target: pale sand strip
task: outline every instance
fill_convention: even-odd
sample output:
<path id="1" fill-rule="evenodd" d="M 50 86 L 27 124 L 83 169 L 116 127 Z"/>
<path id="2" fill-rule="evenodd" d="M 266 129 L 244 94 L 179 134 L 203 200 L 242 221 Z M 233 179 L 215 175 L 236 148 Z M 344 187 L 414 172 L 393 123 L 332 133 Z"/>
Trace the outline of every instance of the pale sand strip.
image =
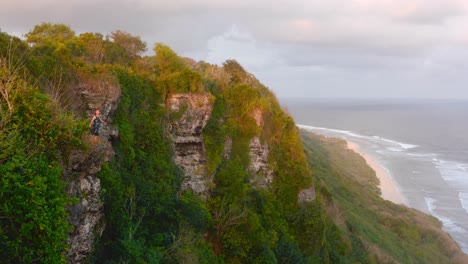
<path id="1" fill-rule="evenodd" d="M 360 147 L 356 144 L 349 141 L 347 141 L 347 147 L 360 155 L 365 159 L 367 163 L 376 173 L 376 175 L 380 182 L 379 187 L 381 190 L 382 195 L 380 196 L 384 199 L 392 202 L 396 204 L 405 204 L 405 199 L 401 193 L 398 189 L 396 184 L 393 179 L 389 174 L 384 167 L 383 167 L 371 156 L 361 151 Z"/>

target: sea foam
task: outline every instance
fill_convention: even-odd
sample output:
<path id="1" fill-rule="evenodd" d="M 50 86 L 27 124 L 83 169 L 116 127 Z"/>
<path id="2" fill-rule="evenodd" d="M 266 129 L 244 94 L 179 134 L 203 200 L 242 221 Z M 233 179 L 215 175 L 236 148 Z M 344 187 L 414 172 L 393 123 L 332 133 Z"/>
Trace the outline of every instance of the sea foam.
<path id="1" fill-rule="evenodd" d="M 468 213 L 468 192 L 460 192 L 459 194 L 459 198 L 461 203 L 464 210 Z"/>
<path id="2" fill-rule="evenodd" d="M 429 211 L 429 212 L 434 213 L 434 211 L 437 207 L 433 204 L 437 201 L 435 199 L 427 197 L 424 197 L 427 207 Z"/>
<path id="3" fill-rule="evenodd" d="M 445 181 L 447 181 L 452 188 L 459 192 L 458 197 L 462 206 L 464 210 L 468 213 L 468 164 L 464 163 L 443 160 L 439 160 L 436 165 Z"/>
<path id="4" fill-rule="evenodd" d="M 383 141 L 398 145 L 405 150 L 412 149 L 418 147 L 418 145 L 408 144 L 406 143 L 402 143 L 394 140 L 383 138 L 379 138 Z"/>
<path id="5" fill-rule="evenodd" d="M 460 191 L 464 191 L 468 190 L 468 164 L 460 162 L 440 159 L 434 159 L 433 162 L 443 178 L 453 188 Z"/>
<path id="6" fill-rule="evenodd" d="M 436 212 L 437 208 L 435 204 L 436 200 L 432 198 L 428 197 L 424 197 L 427 206 L 430 213 L 441 221 L 445 230 L 454 235 L 457 241 L 464 252 L 468 252 L 468 244 L 464 242 L 461 238 L 464 237 L 468 236 L 468 230 L 467 230 L 460 225 L 449 218 L 442 215 Z"/>
<path id="7" fill-rule="evenodd" d="M 408 153 L 407 155 L 409 156 L 421 158 L 432 158 L 438 156 L 437 154 L 433 153 Z"/>
<path id="8" fill-rule="evenodd" d="M 332 133 L 336 135 L 344 135 L 349 136 L 355 138 L 364 139 L 371 142 L 377 142 L 386 145 L 386 150 L 393 152 L 402 152 L 418 147 L 418 145 L 411 144 L 399 142 L 394 140 L 381 137 L 377 136 L 368 136 L 359 134 L 351 131 L 326 128 L 322 127 L 317 127 L 305 125 L 297 124 L 297 127 L 310 131 L 318 131 L 316 130 L 322 131 L 328 134 Z"/>
<path id="9" fill-rule="evenodd" d="M 442 215 L 436 212 L 436 211 L 438 207 L 434 204 L 438 201 L 437 200 L 429 197 L 424 197 L 425 200 L 429 211 L 432 215 L 436 217 L 442 222 L 445 229 L 455 232 L 464 234 L 468 234 L 468 231 L 464 228 L 449 218 Z"/>
<path id="10" fill-rule="evenodd" d="M 335 133 L 348 135 L 349 136 L 359 138 L 366 138 L 366 136 L 360 135 L 356 133 L 350 131 L 344 130 L 333 129 L 321 127 L 308 126 L 306 125 L 296 124 L 297 127 L 310 131 L 319 130 Z"/>

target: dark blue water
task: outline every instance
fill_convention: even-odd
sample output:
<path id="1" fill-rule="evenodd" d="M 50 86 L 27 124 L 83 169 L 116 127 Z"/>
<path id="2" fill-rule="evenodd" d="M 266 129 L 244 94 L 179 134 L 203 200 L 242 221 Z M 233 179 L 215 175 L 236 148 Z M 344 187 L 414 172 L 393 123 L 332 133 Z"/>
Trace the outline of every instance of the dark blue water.
<path id="1" fill-rule="evenodd" d="M 373 156 L 388 170 L 406 200 L 406 205 L 431 214 L 443 221 L 444 227 L 461 246 L 464 251 L 468 253 L 468 101 L 457 100 L 322 100 L 289 99 L 281 101 L 298 123 L 312 131 L 330 136 L 340 137 L 359 144 L 364 151 Z"/>

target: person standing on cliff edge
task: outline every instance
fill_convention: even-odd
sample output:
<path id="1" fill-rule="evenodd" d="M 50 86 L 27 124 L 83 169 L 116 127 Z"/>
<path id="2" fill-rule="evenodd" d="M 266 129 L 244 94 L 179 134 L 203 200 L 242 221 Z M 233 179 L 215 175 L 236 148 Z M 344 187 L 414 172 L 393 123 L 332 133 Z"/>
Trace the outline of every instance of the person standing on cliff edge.
<path id="1" fill-rule="evenodd" d="M 98 110 L 96 110 L 94 115 L 90 123 L 90 131 L 91 135 L 95 136 L 95 137 L 99 136 L 99 130 L 102 122 L 103 123 L 106 125 L 108 124 L 102 119 L 102 118 L 100 115 L 100 111 Z"/>

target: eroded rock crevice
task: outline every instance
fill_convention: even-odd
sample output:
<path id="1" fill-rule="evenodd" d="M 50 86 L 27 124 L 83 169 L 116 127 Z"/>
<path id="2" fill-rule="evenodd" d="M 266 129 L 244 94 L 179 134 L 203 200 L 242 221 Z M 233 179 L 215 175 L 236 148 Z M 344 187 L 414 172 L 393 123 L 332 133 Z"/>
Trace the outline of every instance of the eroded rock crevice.
<path id="1" fill-rule="evenodd" d="M 202 132 L 210 117 L 213 107 L 213 102 L 211 94 L 174 94 L 169 98 L 169 103 L 171 119 L 170 124 L 170 131 L 175 153 L 175 163 L 183 169 L 184 177 L 182 184 L 182 190 L 192 190 L 203 197 L 207 197 L 209 193 L 209 187 L 213 181 L 211 177 L 207 175 L 206 165 L 207 161 L 207 154 L 202 136 Z"/>
<path id="2" fill-rule="evenodd" d="M 253 176 L 251 179 L 251 183 L 258 188 L 266 188 L 270 186 L 273 181 L 273 171 L 270 167 L 268 162 L 269 154 L 268 144 L 262 144 L 258 136 L 251 139 L 249 146 L 250 150 L 249 152 L 250 158 L 250 164 L 248 170 Z"/>
<path id="3" fill-rule="evenodd" d="M 257 136 L 251 139 L 249 144 L 249 148 L 250 164 L 248 170 L 252 175 L 250 182 L 254 186 L 258 188 L 268 188 L 272 184 L 273 180 L 274 173 L 269 164 L 269 147 L 267 143 L 262 144 L 261 139 Z M 252 118 L 254 118 L 257 126 L 263 128 L 264 124 L 264 120 L 263 113 L 261 109 L 255 108 L 251 114 Z"/>

